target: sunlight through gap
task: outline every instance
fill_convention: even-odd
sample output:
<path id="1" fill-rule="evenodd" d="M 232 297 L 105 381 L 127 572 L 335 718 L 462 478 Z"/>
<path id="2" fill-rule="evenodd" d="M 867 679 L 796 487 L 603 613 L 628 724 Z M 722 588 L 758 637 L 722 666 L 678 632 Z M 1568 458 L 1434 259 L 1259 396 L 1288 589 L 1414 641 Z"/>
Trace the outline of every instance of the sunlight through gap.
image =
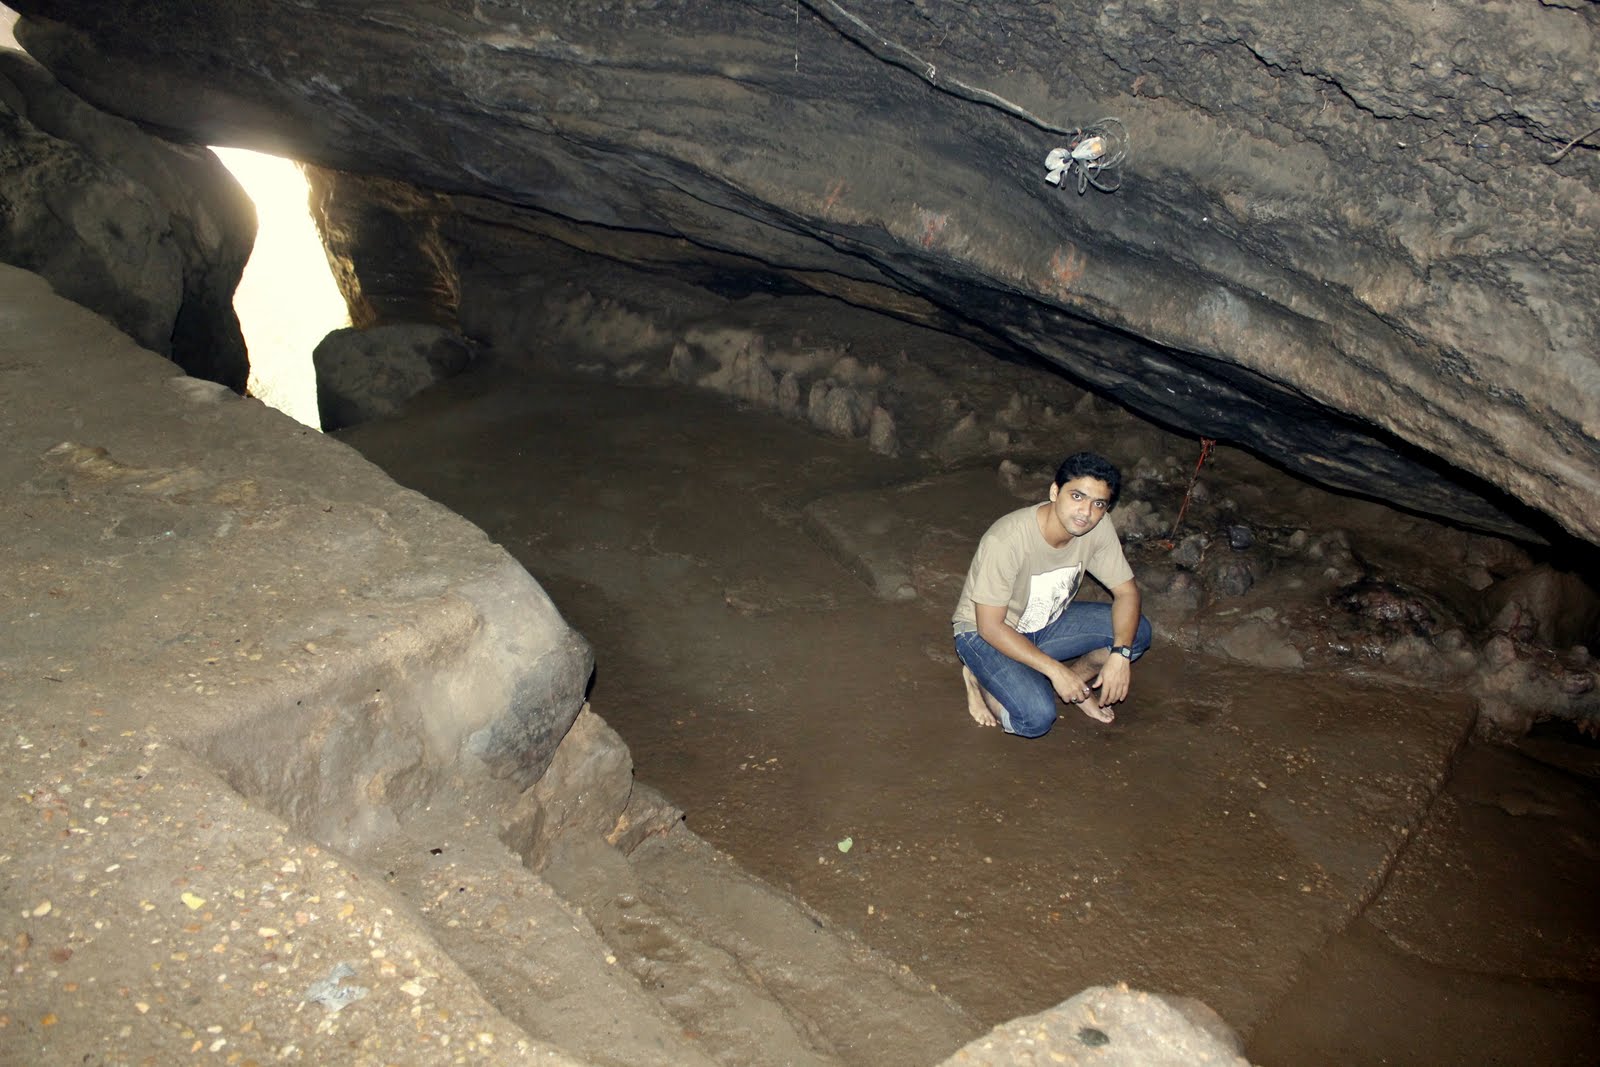
<path id="1" fill-rule="evenodd" d="M 312 358 L 314 348 L 329 332 L 349 325 L 348 310 L 334 280 L 308 207 L 308 185 L 302 170 L 290 160 L 242 149 L 213 147 L 214 151 L 255 203 L 259 218 L 255 246 L 233 301 L 249 353 L 250 372 L 248 384 L 249 393 L 312 428 L 320 427 Z"/>

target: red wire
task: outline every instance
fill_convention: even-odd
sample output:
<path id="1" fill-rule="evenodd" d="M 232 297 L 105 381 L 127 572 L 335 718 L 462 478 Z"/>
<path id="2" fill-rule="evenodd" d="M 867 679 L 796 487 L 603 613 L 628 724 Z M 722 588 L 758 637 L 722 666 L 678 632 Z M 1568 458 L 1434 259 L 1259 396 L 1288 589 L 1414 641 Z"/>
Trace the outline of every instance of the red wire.
<path id="1" fill-rule="evenodd" d="M 1216 443 L 1215 439 L 1206 438 L 1202 437 L 1199 458 L 1185 493 L 1176 519 L 1168 540 L 1173 541 L 1186 513 L 1194 487 L 1203 466 L 1211 454 Z"/>

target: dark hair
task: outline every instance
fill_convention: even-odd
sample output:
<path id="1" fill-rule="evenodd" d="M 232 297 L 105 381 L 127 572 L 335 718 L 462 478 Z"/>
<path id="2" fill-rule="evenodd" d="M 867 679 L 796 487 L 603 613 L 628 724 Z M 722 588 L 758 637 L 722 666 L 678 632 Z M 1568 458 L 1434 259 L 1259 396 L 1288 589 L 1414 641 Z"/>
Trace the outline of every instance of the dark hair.
<path id="1" fill-rule="evenodd" d="M 1118 468 L 1106 458 L 1095 453 L 1085 451 L 1072 454 L 1062 461 L 1055 475 L 1054 485 L 1058 488 L 1075 479 L 1087 476 L 1104 481 L 1110 490 L 1108 510 L 1115 506 L 1120 493 L 1121 474 Z"/>

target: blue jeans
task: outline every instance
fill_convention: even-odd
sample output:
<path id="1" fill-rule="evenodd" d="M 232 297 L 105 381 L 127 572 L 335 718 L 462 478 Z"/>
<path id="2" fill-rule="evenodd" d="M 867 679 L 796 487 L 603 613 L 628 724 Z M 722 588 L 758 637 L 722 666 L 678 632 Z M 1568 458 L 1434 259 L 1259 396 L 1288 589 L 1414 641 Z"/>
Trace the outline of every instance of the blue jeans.
<path id="1" fill-rule="evenodd" d="M 972 672 L 982 687 L 1002 704 L 1000 719 L 1004 731 L 1026 737 L 1039 737 L 1049 730 L 1057 718 L 1055 689 L 1045 675 L 999 651 L 975 631 L 955 634 L 955 649 L 960 659 Z M 1052 658 L 1064 662 L 1115 644 L 1109 602 L 1074 602 L 1051 624 L 1023 636 Z M 1151 645 L 1152 632 L 1149 620 L 1141 615 L 1132 647 L 1137 660 Z"/>

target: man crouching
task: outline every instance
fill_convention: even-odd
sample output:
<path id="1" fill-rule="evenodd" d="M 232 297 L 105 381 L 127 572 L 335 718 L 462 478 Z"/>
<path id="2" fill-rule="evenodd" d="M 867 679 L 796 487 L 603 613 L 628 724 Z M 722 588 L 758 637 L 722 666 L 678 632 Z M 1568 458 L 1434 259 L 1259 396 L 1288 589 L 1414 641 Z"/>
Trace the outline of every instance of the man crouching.
<path id="1" fill-rule="evenodd" d="M 1057 695 L 1102 723 L 1114 719 L 1113 706 L 1128 696 L 1132 665 L 1151 645 L 1151 626 L 1140 613 L 1141 597 L 1109 513 L 1120 491 L 1121 473 L 1109 460 L 1088 451 L 1067 456 L 1058 469 L 1047 501 L 1011 512 L 995 522 L 983 536 L 972 560 L 952 619 L 956 652 L 962 661 L 969 713 L 982 726 L 1000 725 L 1006 732 L 1028 737 L 1042 736 L 1055 723 Z M 1113 595 L 1112 603 L 1073 603 L 1086 570 Z"/>

